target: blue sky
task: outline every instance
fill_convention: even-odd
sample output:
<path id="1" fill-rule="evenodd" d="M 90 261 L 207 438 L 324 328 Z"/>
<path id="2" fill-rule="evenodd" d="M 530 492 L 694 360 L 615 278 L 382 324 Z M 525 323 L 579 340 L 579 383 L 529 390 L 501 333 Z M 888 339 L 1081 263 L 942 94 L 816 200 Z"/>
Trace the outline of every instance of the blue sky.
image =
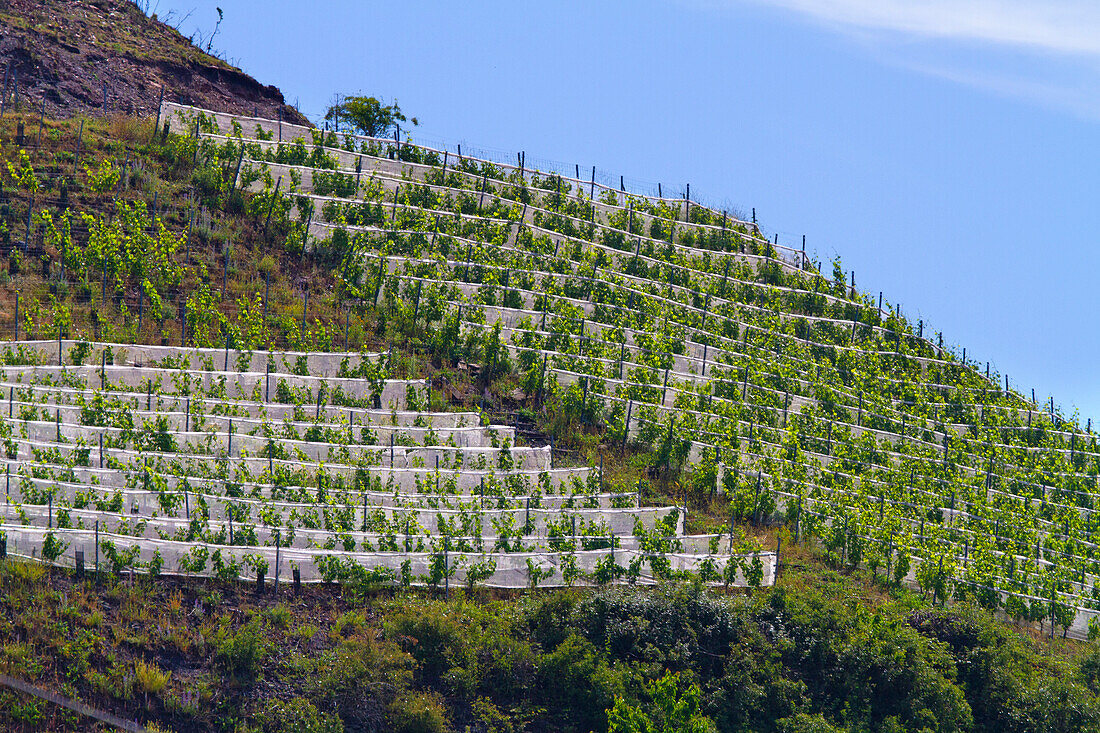
<path id="1" fill-rule="evenodd" d="M 318 119 L 335 94 L 365 93 L 399 101 L 405 112 L 421 119 L 412 139 L 456 143 L 590 168 L 672 191 L 690 182 L 694 199 L 749 214 L 754 206 L 763 229 L 794 245 L 807 235 L 808 249 L 825 262 L 839 254 L 862 288 L 901 306 L 904 312 L 1009 376 L 1013 386 L 1088 417 L 1100 418 L 1100 340 L 1098 336 L 1100 253 L 1100 4 L 1073 0 L 704 0 L 563 3 L 277 2 L 163 0 L 154 8 L 186 32 L 211 32 L 219 5 L 226 16 L 212 45 L 262 82 L 276 85 L 306 113 Z"/>

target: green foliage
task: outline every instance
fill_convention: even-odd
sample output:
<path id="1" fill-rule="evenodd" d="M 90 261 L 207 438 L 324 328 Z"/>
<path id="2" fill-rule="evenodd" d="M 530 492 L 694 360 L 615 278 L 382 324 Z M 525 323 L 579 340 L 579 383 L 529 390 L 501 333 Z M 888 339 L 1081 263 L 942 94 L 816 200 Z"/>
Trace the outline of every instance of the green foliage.
<path id="1" fill-rule="evenodd" d="M 496 701 L 513 699 L 529 689 L 534 677 L 534 654 L 529 644 L 511 635 L 500 617 L 491 611 L 466 603 L 456 603 L 451 607 L 434 603 L 422 603 L 396 609 L 388 618 L 385 625 L 387 637 L 403 644 L 418 663 L 418 679 L 471 701 L 482 696 Z"/>
<path id="2" fill-rule="evenodd" d="M 833 725 L 821 714 L 812 715 L 805 713 L 799 713 L 794 716 L 777 721 L 779 733 L 845 733 L 848 729 Z"/>
<path id="3" fill-rule="evenodd" d="M 425 177 L 451 191 L 403 181 L 399 212 L 378 180 L 355 180 L 322 145 L 354 144 L 317 131 L 312 140 L 248 146 L 240 180 L 264 189 L 225 197 L 240 145 L 167 134 L 129 175 L 162 198 L 154 221 L 139 200 L 108 209 L 106 194 L 121 181 L 110 159 L 90 165 L 78 200 L 96 198 L 88 214 L 68 214 L 66 182 L 59 210 L 34 212 L 45 254 L 27 268 L 17 247 L 8 260 L 27 334 L 83 336 L 89 319 L 117 337 L 133 319 L 133 297 L 141 292 L 148 323 L 163 327 L 179 297 L 188 298 L 188 335 L 196 345 L 257 349 L 276 344 L 328 350 L 343 339 L 333 311 L 349 306 L 367 349 L 386 343 L 429 348 L 450 395 L 488 388 L 487 400 L 510 409 L 527 395 L 524 417 L 575 447 L 646 447 L 628 471 L 648 470 L 648 496 L 705 508 L 697 523 L 710 531 L 727 518 L 772 521 L 781 492 L 797 490 L 804 537 L 816 537 L 845 572 L 888 568 L 890 599 L 861 604 L 866 587 L 824 572 L 811 583 L 766 591 L 760 556 L 703 568 L 705 581 L 747 579 L 752 596 L 725 596 L 694 587 L 541 591 L 512 602 L 473 589 L 494 571 L 491 562 L 467 565 L 467 595 L 447 604 L 392 587 L 422 580 L 437 587 L 460 566 L 437 551 L 426 577 L 366 566 L 349 558 L 317 556 L 322 579 L 340 582 L 340 599 L 308 609 L 310 621 L 285 634 L 300 610 L 277 606 L 245 623 L 216 618 L 206 597 L 181 620 L 114 597 L 86 615 L 88 587 L 13 600 L 8 588 L 39 582 L 41 567 L 9 562 L 0 607 L 0 635 L 35 642 L 6 644 L 2 659 L 7 671 L 38 670 L 122 699 L 157 686 L 155 663 L 131 678 L 131 655 L 227 672 L 231 681 L 204 672 L 173 679 L 201 679 L 200 706 L 163 693 L 172 716 L 210 703 L 223 727 L 318 730 L 620 730 L 856 731 L 1097 730 L 1100 656 L 1091 648 L 1078 665 L 1006 630 L 966 603 L 1002 606 L 1017 624 L 1050 623 L 1064 632 L 1088 597 L 1096 441 L 1053 415 L 1031 424 L 1031 406 L 916 340 L 904 319 L 848 293 L 840 261 L 834 261 L 832 279 L 780 265 L 772 245 L 712 231 L 684 227 L 678 204 L 605 191 L 600 199 L 632 209 L 599 213 L 661 241 L 637 241 L 588 221 L 587 191 L 554 176 L 526 179 L 468 158 L 441 172 L 429 153 L 405 146 L 399 157 L 436 165 Z M 210 287 L 222 271 L 181 263 L 181 189 L 194 190 L 212 213 L 196 230 L 192 257 L 207 257 L 213 224 L 248 252 L 290 253 L 261 260 L 259 271 L 273 276 L 267 331 L 253 264 L 235 257 L 224 301 Z M 129 401 L 97 393 L 77 399 L 83 425 L 115 428 L 107 436 L 167 464 L 177 447 L 167 419 L 155 416 L 136 426 Z M 180 558 L 179 569 L 235 582 L 242 569 L 267 569 L 260 555 L 232 556 L 204 526 L 206 507 L 192 493 L 190 532 L 206 542 Z M 352 127 L 384 135 L 405 119 L 398 107 L 360 96 L 331 111 Z M 636 581 L 643 566 L 618 551 L 583 576 L 569 555 L 559 567 L 566 583 Z M 363 197 L 358 203 L 327 202 L 314 211 L 295 171 L 278 191 L 265 161 L 314 166 L 313 193 Z M 661 528 L 634 533 L 656 577 L 671 578 L 671 537 Z M 693 439 L 721 446 L 723 460 L 760 462 L 725 474 L 725 497 L 713 498 L 719 458 L 708 450 L 683 478 Z M 160 553 L 142 563 L 136 548 L 103 540 L 100 549 L 107 568 L 163 570 Z M 41 178 L 24 151 L 7 168 L 16 202 L 58 179 Z M 518 202 L 533 204 L 539 232 L 466 216 L 433 216 L 418 207 L 518 221 Z M 963 604 L 948 610 L 912 610 L 923 603 L 898 586 L 911 570 L 926 595 Z M 295 469 L 278 468 L 271 493 L 291 502 L 307 493 Z M 532 310 L 537 316 L 503 329 L 480 304 Z M 205 485 L 239 493 L 257 476 L 226 477 L 214 461 Z M 125 513 L 121 493 L 89 493 L 81 506 Z M 391 369 L 374 362 L 339 373 L 369 377 L 376 395 Z M 4 697 L 0 725 L 42 718 Z M 311 404 L 317 393 L 278 381 L 281 402 Z M 311 214 L 335 226 L 331 238 L 309 242 L 304 224 Z M 401 278 L 377 269 L 376 254 L 408 257 Z M 311 320 L 302 329 L 294 291 L 309 286 Z M 15 415 L 0 431 L 9 459 L 17 458 Z M 67 546 L 51 531 L 42 545 L 45 559 L 58 559 Z M 625 436 L 620 398 L 632 398 L 636 430 Z M 22 230 L 5 203 L 0 241 Z M 87 465 L 88 445 L 73 445 L 74 455 L 39 454 Z M 533 588 L 554 572 L 532 561 L 526 569 Z M 691 379 L 705 342 L 710 382 Z M 553 236 L 544 230 L 604 243 L 628 256 Z M 451 370 L 462 361 L 480 367 L 481 384 Z M 87 640 L 103 624 L 113 627 L 110 648 Z M 154 180 L 143 164 L 170 171 L 180 185 Z M 58 528 L 81 521 L 78 512 L 57 508 Z M 179 496 L 165 490 L 161 507 L 179 516 Z M 717 225 L 713 213 L 696 206 L 691 220 Z M 128 517 L 124 533 L 145 531 L 144 517 Z M 329 405 L 362 405 L 334 389 Z M 305 429 L 306 440 L 326 440 L 329 427 Z M 942 522 L 957 498 L 968 515 Z M 74 364 L 88 360 L 86 341 L 70 352 Z M 367 145 L 364 154 L 393 155 L 390 146 Z M 20 418 L 38 421 L 38 407 L 24 405 Z M 398 373 L 421 376 L 398 354 Z M 73 481 L 53 468 L 39 480 Z M 209 717 L 178 727 L 214 727 Z M 756 267 L 740 254 L 769 256 Z M 467 303 L 461 320 L 448 300 Z M 343 549 L 364 549 L 342 533 Z M 956 562 L 961 541 L 971 566 Z M 558 384 L 554 370 L 579 374 Z M 107 303 L 97 297 L 105 273 Z M 294 460 L 281 444 L 275 457 Z"/>
<path id="4" fill-rule="evenodd" d="M 312 733 L 342 733 L 345 729 L 343 724 L 337 716 L 320 712 L 312 702 L 301 697 L 297 697 L 285 702 L 277 698 L 270 701 L 263 710 L 258 721 L 264 731 L 271 733 L 291 732 Z"/>
<path id="5" fill-rule="evenodd" d="M 578 730 L 603 730 L 607 724 L 606 712 L 625 691 L 625 680 L 629 678 L 629 673 L 622 669 L 612 669 L 611 663 L 590 641 L 575 633 L 571 634 L 541 656 L 538 664 L 539 699 L 548 709 L 560 711 L 564 720 L 568 720 Z"/>
<path id="6" fill-rule="evenodd" d="M 700 713 L 701 690 L 693 683 L 686 683 L 680 675 L 669 673 L 645 687 L 645 695 L 651 699 L 649 706 L 633 706 L 622 697 L 617 697 L 613 708 L 608 711 L 608 733 L 710 733 L 717 730 L 713 722 Z"/>
<path id="7" fill-rule="evenodd" d="M 372 630 L 366 630 L 341 641 L 337 648 L 320 656 L 303 670 L 310 676 L 306 688 L 310 698 L 323 710 L 335 712 L 350 729 L 359 729 L 380 717 L 385 710 L 401 705 L 411 692 L 413 659 L 392 642 L 378 640 Z"/>
<path id="8" fill-rule="evenodd" d="M 186 314 L 188 337 L 189 342 L 199 347 L 209 347 L 220 346 L 224 342 L 222 334 L 228 322 L 227 317 L 223 314 L 218 306 L 218 301 L 213 294 L 207 282 L 202 282 L 199 287 L 190 293 L 187 300 L 187 310 Z"/>
<path id="9" fill-rule="evenodd" d="M 176 261 L 176 252 L 186 243 L 186 234 L 177 235 L 171 232 L 161 219 L 150 222 L 144 202 L 135 203 L 119 202 L 116 216 L 81 214 L 81 218 L 89 232 L 87 244 L 83 249 L 73 248 L 70 264 L 73 270 L 87 274 L 91 270 L 106 271 L 112 292 L 121 293 L 127 288 L 146 281 L 151 291 L 161 295 L 181 284 L 183 269 Z"/>
<path id="10" fill-rule="evenodd" d="M 397 700 L 389 708 L 396 731 L 403 733 L 443 733 L 449 729 L 447 711 L 444 701 L 440 696 L 427 693 L 413 693 Z"/>
<path id="11" fill-rule="evenodd" d="M 254 618 L 233 632 L 225 622 L 219 627 L 215 639 L 215 660 L 219 667 L 234 676 L 245 678 L 255 677 L 268 653 L 267 645 L 262 635 L 262 629 L 259 617 Z"/>
<path id="12" fill-rule="evenodd" d="M 134 445 L 137 450 L 168 453 L 176 451 L 176 443 L 166 417 L 161 415 L 150 421 L 146 421 L 141 430 L 137 433 Z"/>
<path id="13" fill-rule="evenodd" d="M 34 194 L 38 192 L 40 188 L 40 184 L 32 166 L 28 155 L 25 150 L 20 150 L 18 165 L 8 161 L 6 165 L 9 174 L 15 182 L 17 186 L 30 193 Z"/>
<path id="14" fill-rule="evenodd" d="M 43 540 L 42 554 L 45 559 L 50 562 L 55 562 L 67 548 L 69 543 L 66 543 L 57 539 L 53 532 L 48 532 Z"/>
<path id="15" fill-rule="evenodd" d="M 407 121 L 396 100 L 390 104 L 385 104 L 374 97 L 356 96 L 344 97 L 341 102 L 329 107 L 324 119 L 332 123 L 338 118 L 360 133 L 372 137 L 386 137 L 397 123 Z M 411 121 L 413 125 L 418 125 L 418 120 L 414 117 Z"/>
<path id="16" fill-rule="evenodd" d="M 91 190 L 97 193 L 111 192 L 118 184 L 120 179 L 121 173 L 118 169 L 114 167 L 112 162 L 108 157 L 101 160 L 99 167 L 93 170 L 90 166 L 85 166 L 85 171 L 88 178 L 88 185 Z"/>
<path id="17" fill-rule="evenodd" d="M 136 660 L 134 667 L 134 677 L 133 684 L 136 691 L 157 695 L 161 693 L 171 677 L 170 673 L 163 671 L 154 663 L 147 663 L 143 660 Z"/>
<path id="18" fill-rule="evenodd" d="M 191 182 L 200 198 L 205 205 L 212 207 L 217 207 L 221 198 L 227 192 L 229 184 L 225 181 L 223 171 L 218 166 L 212 163 L 195 168 L 191 177 Z"/>

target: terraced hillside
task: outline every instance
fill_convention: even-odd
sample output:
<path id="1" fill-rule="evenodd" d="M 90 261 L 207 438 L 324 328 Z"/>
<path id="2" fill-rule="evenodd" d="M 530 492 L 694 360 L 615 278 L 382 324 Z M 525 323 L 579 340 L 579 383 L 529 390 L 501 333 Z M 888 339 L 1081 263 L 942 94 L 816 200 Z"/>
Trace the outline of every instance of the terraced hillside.
<path id="1" fill-rule="evenodd" d="M 399 140 L 364 139 L 166 103 L 158 116 L 54 119 L 18 106 L 0 110 L 0 439 L 5 467 L 0 540 L 0 728 L 92 730 L 104 712 L 160 730 L 370 730 L 571 731 L 647 729 L 794 731 L 1100 730 L 1100 649 L 1058 636 L 1094 637 L 1094 435 L 944 347 L 937 334 L 857 290 L 838 260 L 827 275 L 800 250 L 771 243 L 753 226 L 687 200 L 642 195 L 574 167 L 571 176 L 488 160 Z M 25 683 L 91 706 L 80 713 L 27 693 Z"/>
<path id="2" fill-rule="evenodd" d="M 22 343 L 6 349 L 1 369 L 9 399 L 5 435 L 7 480 L 2 525 L 9 553 L 91 569 L 237 578 L 414 585 L 516 588 L 625 581 L 648 583 L 675 575 L 694 575 L 729 585 L 770 583 L 774 576 L 774 553 L 733 554 L 733 536 L 683 536 L 683 513 L 676 507 L 642 507 L 640 495 L 607 493 L 599 468 L 553 468 L 550 447 L 518 446 L 512 426 L 482 426 L 478 412 L 428 412 L 430 382 L 387 379 L 386 354 L 258 352 L 59 341 Z"/>
<path id="3" fill-rule="evenodd" d="M 726 498 L 731 519 L 782 520 L 800 537 L 815 535 L 840 562 L 865 565 L 923 588 L 937 598 L 971 598 L 1021 620 L 1043 621 L 1084 636 L 1095 608 L 1097 448 L 1094 434 L 1010 387 L 1008 379 L 946 351 L 940 338 L 853 287 L 838 263 L 824 275 L 801 252 L 766 241 L 752 225 L 683 199 L 645 197 L 570 176 L 481 160 L 404 141 L 363 138 L 165 104 L 161 115 L 175 133 L 195 139 L 198 158 L 214 162 L 267 209 L 288 212 L 287 248 L 306 248 L 330 262 L 347 292 L 402 325 L 413 345 L 458 361 L 473 345 L 485 372 L 517 374 L 520 401 L 535 407 L 553 402 L 565 420 L 596 427 L 608 442 L 654 450 L 669 472 L 690 465 L 696 499 L 710 491 Z"/>

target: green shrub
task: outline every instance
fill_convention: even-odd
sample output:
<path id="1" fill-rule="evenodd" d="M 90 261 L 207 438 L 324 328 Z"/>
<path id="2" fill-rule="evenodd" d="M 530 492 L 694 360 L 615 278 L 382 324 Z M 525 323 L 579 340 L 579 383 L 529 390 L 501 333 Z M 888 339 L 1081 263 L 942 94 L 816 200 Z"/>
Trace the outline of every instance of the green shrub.
<path id="1" fill-rule="evenodd" d="M 284 731 L 288 733 L 343 733 L 344 725 L 337 716 L 320 712 L 312 702 L 301 697 L 296 697 L 286 703 L 276 698 L 266 702 L 258 720 L 263 730 L 272 733 L 278 733 Z"/>
<path id="2" fill-rule="evenodd" d="M 514 634 L 511 619 L 504 616 L 499 608 L 479 606 L 463 601 L 449 603 L 431 602 L 403 606 L 389 614 L 385 628 L 388 637 L 401 644 L 418 663 L 418 678 L 423 683 L 471 702 L 481 696 L 504 704 L 526 696 L 536 683 L 537 657 L 529 641 Z"/>
<path id="3" fill-rule="evenodd" d="M 147 663 L 142 660 L 137 660 L 134 667 L 133 686 L 135 691 L 155 695 L 160 693 L 166 686 L 170 678 L 170 673 L 162 670 L 154 663 Z"/>
<path id="4" fill-rule="evenodd" d="M 228 188 L 221 170 L 214 163 L 197 168 L 193 173 L 191 181 L 204 204 L 210 207 L 216 207 L 220 196 Z"/>
<path id="5" fill-rule="evenodd" d="M 797 715 L 777 721 L 778 730 L 782 733 L 844 733 L 849 729 L 834 726 L 820 714 L 812 715 L 804 713 L 798 713 Z"/>
<path id="6" fill-rule="evenodd" d="M 285 604 L 279 603 L 267 611 L 268 618 L 272 626 L 277 629 L 284 630 L 288 628 L 292 617 L 292 614 Z"/>
<path id="7" fill-rule="evenodd" d="M 249 623 L 234 632 L 230 632 L 226 623 L 219 627 L 215 641 L 215 661 L 225 671 L 235 676 L 247 678 L 255 677 L 268 651 L 262 637 L 259 617 L 254 617 Z"/>
<path id="8" fill-rule="evenodd" d="M 538 661 L 538 693 L 541 703 L 549 710 L 555 710 L 562 720 L 574 723 L 577 730 L 604 730 L 607 724 L 606 711 L 614 705 L 616 697 L 624 693 L 623 675 L 613 670 L 592 643 L 573 633 L 551 652 L 540 657 Z"/>
<path id="9" fill-rule="evenodd" d="M 700 712 L 701 691 L 698 685 L 686 681 L 682 675 L 669 673 L 645 688 L 646 697 L 651 698 L 651 704 L 644 706 L 633 706 L 620 696 L 616 697 L 614 705 L 608 712 L 608 733 L 648 733 L 659 731 L 666 733 L 709 733 L 717 730 L 715 723 Z"/>
<path id="10" fill-rule="evenodd" d="M 354 611 L 350 611 L 341 615 L 334 624 L 332 630 L 331 635 L 335 638 L 352 636 L 361 632 L 366 628 L 366 620 L 363 614 Z"/>
<path id="11" fill-rule="evenodd" d="M 369 729 L 382 716 L 389 705 L 407 692 L 412 681 L 413 659 L 395 644 L 370 637 L 343 641 L 337 650 L 326 652 L 317 658 L 312 668 L 307 687 L 310 696 L 322 709 L 335 711 L 349 728 L 354 730 Z"/>
<path id="12" fill-rule="evenodd" d="M 460 615 L 445 605 L 425 603 L 405 607 L 390 616 L 385 623 L 386 637 L 396 641 L 410 652 L 419 665 L 419 676 L 424 683 L 434 686 L 440 684 L 444 675 L 455 666 L 465 666 L 472 655 L 467 627 L 455 618 Z"/>
<path id="13" fill-rule="evenodd" d="M 103 158 L 98 169 L 94 170 L 85 165 L 85 171 L 88 177 L 88 184 L 90 189 L 95 192 L 100 193 L 112 191 L 118 185 L 121 175 L 120 170 L 114 167 L 110 158 Z"/>
<path id="14" fill-rule="evenodd" d="M 437 694 L 417 692 L 396 699 L 390 706 L 389 711 L 394 730 L 400 733 L 441 733 L 449 729 L 445 704 Z"/>

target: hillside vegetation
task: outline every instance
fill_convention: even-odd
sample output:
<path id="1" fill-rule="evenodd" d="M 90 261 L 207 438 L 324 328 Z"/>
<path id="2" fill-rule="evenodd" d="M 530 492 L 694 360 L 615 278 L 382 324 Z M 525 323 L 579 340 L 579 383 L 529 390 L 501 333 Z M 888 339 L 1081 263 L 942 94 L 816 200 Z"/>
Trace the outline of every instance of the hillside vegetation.
<path id="1" fill-rule="evenodd" d="M 153 116 L 52 118 L 22 106 L 0 117 L 0 299 L 0 334 L 13 341 L 0 368 L 10 407 L 1 429 L 8 472 L 0 579 L 0 671 L 156 727 L 175 730 L 711 730 L 840 731 L 1092 730 L 1098 728 L 1095 622 L 1097 448 L 1094 434 L 945 347 L 937 334 L 855 288 L 838 260 L 824 273 L 801 252 L 769 242 L 754 226 L 681 198 L 644 197 L 558 172 L 533 171 L 395 140 L 360 137 L 167 104 Z M 15 692 L 1 691 L 0 718 L 8 729 L 89 728 L 90 721 Z M 270 587 L 284 552 L 315 585 Z"/>
<path id="2" fill-rule="evenodd" d="M 1021 636 L 975 608 L 929 609 L 926 599 L 895 589 L 891 598 L 867 575 L 848 576 L 822 569 L 817 558 L 795 554 L 776 587 L 740 597 L 684 586 L 547 591 L 512 598 L 455 590 L 449 598 L 322 585 L 272 598 L 232 584 L 140 580 L 133 585 L 106 578 L 99 584 L 9 561 L 2 575 L 0 672 L 24 678 L 161 730 L 286 731 L 569 731 L 718 730 L 815 733 L 839 731 L 1081 731 L 1098 729 L 1098 652 Z M 88 730 L 89 721 L 31 697 L 0 690 L 0 717 L 6 730 Z"/>

